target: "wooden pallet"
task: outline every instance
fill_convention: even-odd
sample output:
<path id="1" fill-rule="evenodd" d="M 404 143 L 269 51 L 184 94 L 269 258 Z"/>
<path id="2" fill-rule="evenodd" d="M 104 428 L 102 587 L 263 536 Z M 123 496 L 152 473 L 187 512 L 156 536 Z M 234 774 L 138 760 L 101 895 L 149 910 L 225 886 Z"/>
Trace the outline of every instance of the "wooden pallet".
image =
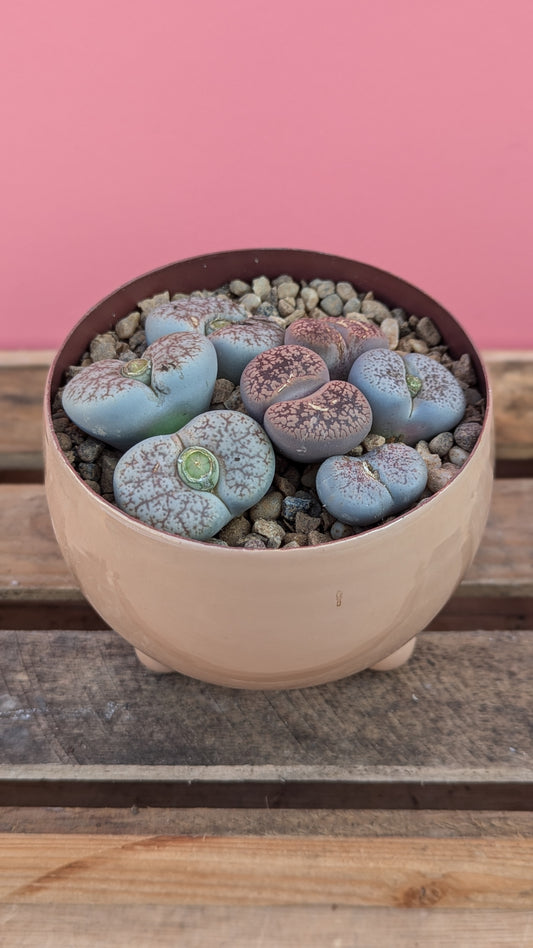
<path id="1" fill-rule="evenodd" d="M 533 353 L 486 353 L 495 393 L 498 467 L 491 516 L 477 559 L 450 602 L 421 637 L 410 665 L 388 675 L 366 672 L 334 684 L 291 692 L 237 692 L 174 675 L 157 678 L 137 664 L 131 648 L 106 626 L 85 601 L 56 546 L 46 508 L 40 448 L 40 404 L 50 353 L 0 353 L 0 617 L 2 696 L 0 700 L 0 944 L 30 946 L 253 946 L 395 946 L 434 945 L 533 946 L 533 744 L 531 708 L 533 653 Z"/>

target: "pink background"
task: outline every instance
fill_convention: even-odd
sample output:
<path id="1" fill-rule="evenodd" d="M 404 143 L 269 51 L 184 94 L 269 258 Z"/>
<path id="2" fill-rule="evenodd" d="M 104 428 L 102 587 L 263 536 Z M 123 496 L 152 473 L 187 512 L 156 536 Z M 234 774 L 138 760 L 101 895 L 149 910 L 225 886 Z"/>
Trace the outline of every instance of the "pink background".
<path id="1" fill-rule="evenodd" d="M 251 246 L 291 246 L 337 253 L 385 268 L 415 283 L 450 309 L 482 347 L 533 348 L 533 319 L 531 313 L 533 90 L 531 60 L 533 5 L 530 0 L 340 0 L 269 0 L 255 5 L 251 0 L 95 0 L 83 5 L 67 0 L 18 0 L 4 8 L 0 88 L 2 143 L 0 162 L 1 228 L 1 347 L 56 347 L 84 311 L 120 284 L 152 268 L 197 253 Z"/>

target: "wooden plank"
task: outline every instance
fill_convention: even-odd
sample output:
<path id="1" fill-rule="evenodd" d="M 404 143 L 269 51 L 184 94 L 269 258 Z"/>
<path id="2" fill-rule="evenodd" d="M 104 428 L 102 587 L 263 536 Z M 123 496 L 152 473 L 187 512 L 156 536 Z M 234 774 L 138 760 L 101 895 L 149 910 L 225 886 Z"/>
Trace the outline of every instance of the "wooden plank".
<path id="1" fill-rule="evenodd" d="M 73 833 L 114 835 L 247 836 L 286 836 L 385 837 L 469 838 L 485 837 L 533 837 L 533 811 L 438 810 L 372 809 L 297 809 L 194 807 L 188 808 L 164 807 L 30 807 L 0 807 L 0 833 L 36 833 L 65 834 Z"/>
<path id="2" fill-rule="evenodd" d="M 389 674 L 364 673 L 319 687 L 292 691 L 248 692 L 213 686 L 178 675 L 154 676 L 138 665 L 132 649 L 112 632 L 6 632 L 0 634 L 3 749 L 0 773 L 0 802 L 4 805 L 162 806 L 376 808 L 530 809 L 533 783 L 533 740 L 530 707 L 533 636 L 530 632 L 424 633 L 409 664 Z"/>
<path id="3" fill-rule="evenodd" d="M 49 351 L 23 352 L 0 352 L 0 411 L 3 421 L 0 437 L 0 470 L 28 469 L 33 470 L 42 468 L 41 447 L 41 405 L 47 370 L 53 354 Z M 502 460 L 533 459 L 533 351 L 489 350 L 484 355 L 494 394 L 497 456 Z"/>
<path id="4" fill-rule="evenodd" d="M 447 948 L 451 945 L 464 948 L 530 948 L 533 936 L 533 912 L 487 909 L 404 909 L 347 907 L 334 903 L 326 906 L 255 906 L 109 905 L 21 904 L 0 906 L 3 948 L 91 948 L 105 944 L 106 948 L 123 948 L 127 943 L 140 948 L 219 948 L 226 945 L 235 948 L 383 948 Z"/>
<path id="5" fill-rule="evenodd" d="M 494 397 L 497 453 L 499 458 L 514 459 L 531 459 L 533 455 L 533 351 L 500 351 L 485 352 L 485 359 Z"/>
<path id="6" fill-rule="evenodd" d="M 44 486 L 34 484 L 0 484 L 0 602 L 81 602 L 83 597 L 74 578 L 66 566 L 55 540 L 47 509 Z M 533 597 L 533 539 L 530 520 L 526 514 L 533 509 L 533 479 L 495 480 L 489 523 L 475 561 L 460 587 L 459 595 L 467 597 L 483 596 L 500 597 Z"/>
<path id="7" fill-rule="evenodd" d="M 15 904 L 127 904 L 134 898 L 137 905 L 332 905 L 401 908 L 455 908 L 531 910 L 533 906 L 533 839 L 449 839 L 240 837 L 141 837 L 86 835 L 12 834 L 0 836 L 0 901 Z"/>

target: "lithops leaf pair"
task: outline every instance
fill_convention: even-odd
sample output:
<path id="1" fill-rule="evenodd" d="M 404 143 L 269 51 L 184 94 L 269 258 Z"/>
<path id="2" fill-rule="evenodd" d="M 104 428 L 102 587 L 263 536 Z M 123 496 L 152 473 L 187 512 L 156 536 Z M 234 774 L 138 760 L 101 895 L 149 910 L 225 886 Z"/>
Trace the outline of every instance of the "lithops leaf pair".
<path id="1" fill-rule="evenodd" d="M 328 511 L 341 522 L 362 527 L 377 523 L 386 518 L 400 513 L 419 499 L 427 483 L 427 468 L 423 460 L 415 449 L 400 443 L 391 443 L 375 449 L 360 457 L 334 456 L 324 461 L 317 472 L 316 487 L 319 498 Z"/>
<path id="2" fill-rule="evenodd" d="M 297 320 L 288 327 L 285 333 L 285 343 L 305 346 L 320 355 L 327 365 L 331 379 L 347 379 L 350 369 L 356 359 L 365 351 L 377 348 L 386 348 L 388 344 L 386 337 L 377 326 L 356 318 L 343 317 L 345 318 L 325 318 L 321 319 L 303 318 Z"/>
<path id="3" fill-rule="evenodd" d="M 359 445 L 370 430 L 372 422 L 372 412 L 366 397 L 354 386 L 343 380 L 330 380 L 327 366 L 321 357 L 310 349 L 295 345 L 287 345 L 258 354 L 244 369 L 241 379 L 241 397 L 248 412 L 262 423 L 268 435 L 282 454 L 293 460 L 312 463 L 334 454 L 344 453 Z"/>
<path id="4" fill-rule="evenodd" d="M 118 360 L 102 360 L 84 368 L 66 384 L 62 398 L 64 410 L 73 422 L 85 432 L 121 450 L 153 435 L 174 432 L 209 407 L 217 375 L 217 359 L 215 350 L 209 339 L 197 333 L 174 333 L 158 340 L 146 349 L 142 358 L 125 363 Z"/>
<path id="5" fill-rule="evenodd" d="M 114 491 L 117 504 L 128 514 L 154 527 L 173 534 L 199 540 L 209 539 L 228 523 L 258 502 L 269 489 L 274 475 L 275 457 L 271 443 L 259 424 L 242 413 L 222 410 L 202 413 L 176 433 L 147 439 L 131 448 L 118 462 L 114 475 Z"/>
<path id="6" fill-rule="evenodd" d="M 373 418 L 372 431 L 387 437 L 398 438 L 412 445 L 421 440 L 426 440 L 443 431 L 450 430 L 458 424 L 463 416 L 466 406 L 464 394 L 458 382 L 448 369 L 428 356 L 411 352 L 403 356 L 397 352 L 383 349 L 364 352 L 355 362 L 349 374 L 349 381 L 364 393 L 372 406 Z"/>
<path id="7" fill-rule="evenodd" d="M 207 334 L 216 350 L 218 361 L 218 378 L 226 378 L 238 385 L 243 370 L 250 360 L 259 353 L 284 343 L 284 331 L 273 322 L 250 316 L 246 310 L 223 295 L 208 297 L 191 297 L 178 299 L 155 308 L 147 315 L 145 327 L 147 340 L 151 342 L 169 333 L 186 331 Z"/>

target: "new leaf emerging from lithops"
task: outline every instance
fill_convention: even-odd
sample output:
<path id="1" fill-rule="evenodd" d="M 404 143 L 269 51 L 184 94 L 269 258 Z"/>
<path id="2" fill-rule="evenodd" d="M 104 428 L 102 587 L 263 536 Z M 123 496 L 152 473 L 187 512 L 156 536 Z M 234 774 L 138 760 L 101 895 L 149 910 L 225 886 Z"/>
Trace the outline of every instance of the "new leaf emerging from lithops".
<path id="1" fill-rule="evenodd" d="M 66 384 L 62 398 L 64 410 L 73 422 L 85 432 L 121 450 L 125 450 L 137 442 L 153 435 L 174 432 L 209 407 L 216 379 L 217 361 L 215 349 L 209 339 L 197 333 L 175 333 L 158 340 L 146 349 L 142 358 L 125 363 L 118 360 L 102 360 L 84 368 Z"/>
<path id="2" fill-rule="evenodd" d="M 177 433 L 149 438 L 134 446 L 119 459 L 114 475 L 114 492 L 117 503 L 123 511 L 151 526 L 169 533 L 198 540 L 208 540 L 235 517 L 239 516 L 259 501 L 269 489 L 274 476 L 275 458 L 271 442 L 259 424 L 243 413 L 221 410 L 202 413 L 186 425 Z"/>
<path id="3" fill-rule="evenodd" d="M 362 457 L 334 456 L 324 461 L 317 472 L 316 489 L 322 503 L 330 513 L 343 523 L 363 527 L 378 523 L 387 517 L 400 513 L 418 500 L 426 487 L 427 479 L 427 468 L 423 460 L 415 449 L 404 444 L 392 443 L 370 451 Z"/>
<path id="4" fill-rule="evenodd" d="M 428 440 L 440 432 L 453 429 L 463 417 L 466 405 L 464 393 L 458 381 L 446 367 L 426 355 L 411 353 L 402 356 L 397 352 L 384 349 L 375 349 L 364 353 L 355 361 L 349 374 L 349 381 L 356 386 L 365 394 L 372 406 L 373 418 L 372 431 L 384 436 L 401 439 L 412 446 L 420 440 Z"/>

